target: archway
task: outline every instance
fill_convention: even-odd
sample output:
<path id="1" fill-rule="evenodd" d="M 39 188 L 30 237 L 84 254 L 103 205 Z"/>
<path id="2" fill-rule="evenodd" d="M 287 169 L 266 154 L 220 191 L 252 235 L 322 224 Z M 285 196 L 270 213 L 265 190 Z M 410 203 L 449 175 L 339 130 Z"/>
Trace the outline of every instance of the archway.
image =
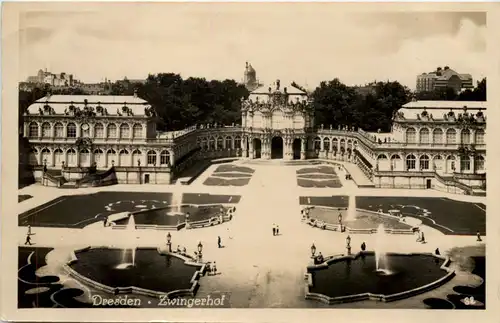
<path id="1" fill-rule="evenodd" d="M 271 158 L 274 159 L 282 159 L 283 157 L 283 141 L 282 137 L 273 137 L 271 143 Z"/>
<path id="2" fill-rule="evenodd" d="M 302 157 L 300 156 L 301 150 L 301 139 L 299 138 L 295 138 L 293 142 L 293 159 L 299 159 Z"/>
<path id="3" fill-rule="evenodd" d="M 254 158 L 259 159 L 261 158 L 261 149 L 262 143 L 261 145 L 261 140 L 257 138 L 256 137 L 253 141 Z"/>

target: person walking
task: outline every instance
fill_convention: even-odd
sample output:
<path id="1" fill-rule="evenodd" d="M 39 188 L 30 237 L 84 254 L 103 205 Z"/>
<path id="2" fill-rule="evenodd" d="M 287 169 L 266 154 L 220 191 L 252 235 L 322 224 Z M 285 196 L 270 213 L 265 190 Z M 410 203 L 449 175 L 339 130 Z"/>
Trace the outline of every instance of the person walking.
<path id="1" fill-rule="evenodd" d="M 217 270 L 216 263 L 214 260 L 212 267 L 212 271 L 213 275 L 217 275 Z"/>
<path id="2" fill-rule="evenodd" d="M 26 240 L 24 244 L 25 245 L 32 245 L 31 240 L 31 234 L 27 234 L 26 236 Z"/>
<path id="3" fill-rule="evenodd" d="M 279 225 L 277 225 L 276 228 L 276 236 L 279 236 Z"/>
<path id="4" fill-rule="evenodd" d="M 439 248 L 436 248 L 435 252 L 436 253 L 434 254 L 439 256 L 440 255 L 440 251 Z"/>
<path id="5" fill-rule="evenodd" d="M 421 232 L 421 242 L 422 244 L 426 243 L 425 238 L 424 232 Z"/>
<path id="6" fill-rule="evenodd" d="M 475 241 L 480 242 L 482 241 L 481 236 L 479 231 L 477 231 L 476 236 L 477 236 L 477 240 Z"/>
<path id="7" fill-rule="evenodd" d="M 107 217 L 106 216 L 103 220 L 103 226 L 106 227 L 107 227 L 108 221 Z"/>
<path id="8" fill-rule="evenodd" d="M 218 236 L 218 242 L 217 240 L 218 246 L 218 248 L 222 248 L 221 242 L 221 238 L 222 237 Z"/>
<path id="9" fill-rule="evenodd" d="M 362 242 L 361 246 L 361 250 L 364 251 L 366 250 L 366 246 L 365 242 Z"/>
<path id="10" fill-rule="evenodd" d="M 276 236 L 276 226 L 273 222 L 272 228 L 273 232 L 273 236 Z"/>

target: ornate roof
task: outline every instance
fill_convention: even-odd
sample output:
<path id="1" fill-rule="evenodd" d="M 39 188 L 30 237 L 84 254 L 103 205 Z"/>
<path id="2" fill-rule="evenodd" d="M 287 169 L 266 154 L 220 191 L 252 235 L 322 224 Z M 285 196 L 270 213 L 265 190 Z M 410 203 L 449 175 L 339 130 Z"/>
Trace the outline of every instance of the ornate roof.
<path id="1" fill-rule="evenodd" d="M 41 98 L 28 107 L 27 114 L 67 115 L 79 111 L 104 115 L 115 116 L 119 115 L 128 116 L 142 116 L 151 114 L 152 109 L 148 102 L 136 96 L 122 96 L 100 95 L 54 95 Z"/>
<path id="2" fill-rule="evenodd" d="M 484 122 L 486 118 L 486 102 L 480 101 L 427 101 L 413 101 L 406 104 L 396 113 L 395 120 L 402 120 L 445 121 L 459 121 L 465 119 L 472 119 L 478 122 Z"/>
<path id="3" fill-rule="evenodd" d="M 249 98 L 242 102 L 242 111 L 252 111 L 271 112 L 278 109 L 285 112 L 302 111 L 310 108 L 310 102 L 307 93 L 294 86 L 291 82 L 283 83 L 279 80 L 265 86 L 260 86 L 250 93 Z"/>

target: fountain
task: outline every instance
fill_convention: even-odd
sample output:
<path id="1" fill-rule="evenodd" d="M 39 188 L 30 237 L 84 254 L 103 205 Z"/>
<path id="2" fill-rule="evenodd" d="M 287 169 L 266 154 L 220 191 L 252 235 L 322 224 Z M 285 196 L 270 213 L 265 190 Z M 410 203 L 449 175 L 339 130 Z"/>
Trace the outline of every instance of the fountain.
<path id="1" fill-rule="evenodd" d="M 349 199 L 347 213 L 346 221 L 348 222 L 350 221 L 354 221 L 356 217 L 356 197 L 354 194 L 350 194 L 352 195 L 349 195 Z"/>
<path id="2" fill-rule="evenodd" d="M 376 238 L 375 255 L 376 267 L 376 272 L 386 275 L 389 275 L 393 272 L 388 268 L 388 264 L 387 257 L 385 249 L 386 243 L 386 234 L 384 225 L 380 224 L 377 229 Z"/>
<path id="3" fill-rule="evenodd" d="M 129 242 L 122 251 L 122 260 L 120 264 L 115 269 L 128 269 L 135 266 L 136 245 L 135 240 L 129 237 L 125 237 L 126 241 L 130 241 L 130 245 Z M 136 228 L 135 222 L 134 215 L 130 215 L 128 223 L 126 227 L 125 231 L 130 234 L 130 233 L 135 232 Z M 130 258 L 127 257 L 129 250 L 130 252 Z M 130 261 L 126 260 L 130 259 Z"/>
<path id="4" fill-rule="evenodd" d="M 166 213 L 168 214 L 166 215 L 175 216 L 184 214 L 181 211 L 183 194 L 180 188 L 181 187 L 174 189 L 173 194 L 172 192 L 172 197 L 170 205 L 172 207 L 170 211 Z M 178 181 L 176 185 L 177 186 L 182 185 L 181 182 Z"/>

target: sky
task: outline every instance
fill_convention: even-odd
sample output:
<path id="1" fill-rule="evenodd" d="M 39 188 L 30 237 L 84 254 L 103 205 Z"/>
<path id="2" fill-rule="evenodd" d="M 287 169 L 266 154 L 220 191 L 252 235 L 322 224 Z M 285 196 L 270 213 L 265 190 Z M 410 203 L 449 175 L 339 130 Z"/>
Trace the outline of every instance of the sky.
<path id="1" fill-rule="evenodd" d="M 250 62 L 257 71 L 257 77 L 263 84 L 279 79 L 293 81 L 313 89 L 322 81 L 337 78 L 348 85 L 359 85 L 374 81 L 396 80 L 411 88 L 415 89 L 416 75 L 447 66 L 459 72 L 472 74 L 475 82 L 486 75 L 486 14 L 479 12 L 362 12 L 357 9 L 341 10 L 340 4 L 300 4 L 296 3 L 272 4 L 135 3 L 86 5 L 74 3 L 70 6 L 61 4 L 57 7 L 40 7 L 23 12 L 20 16 L 19 38 L 20 42 L 20 82 L 44 68 L 54 73 L 67 72 L 84 82 L 98 82 L 106 79 L 145 79 L 149 73 L 174 72 L 186 77 L 193 76 L 220 80 L 228 78 L 242 81 L 245 62 Z"/>

